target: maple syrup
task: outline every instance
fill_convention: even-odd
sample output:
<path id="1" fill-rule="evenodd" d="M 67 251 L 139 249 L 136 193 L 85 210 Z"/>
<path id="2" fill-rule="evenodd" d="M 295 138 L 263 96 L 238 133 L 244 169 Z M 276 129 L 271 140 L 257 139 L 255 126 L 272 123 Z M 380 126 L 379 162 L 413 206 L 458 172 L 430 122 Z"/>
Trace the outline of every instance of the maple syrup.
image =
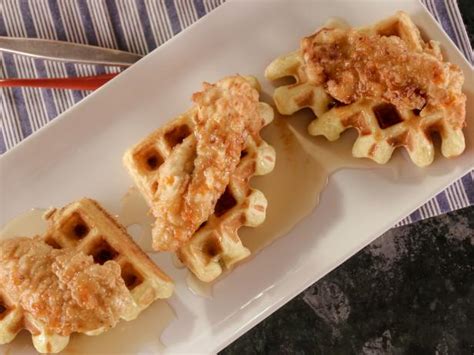
<path id="1" fill-rule="evenodd" d="M 185 268 L 185 266 L 181 261 L 175 253 L 171 254 L 172 262 L 175 267 L 179 269 Z"/>
<path id="2" fill-rule="evenodd" d="M 136 187 L 131 187 L 123 197 L 121 201 L 121 207 L 119 215 L 117 217 L 120 222 L 134 238 L 135 242 L 146 252 L 154 252 L 152 245 L 152 226 L 154 219 L 151 214 L 149 206 L 139 191 Z"/>
<path id="3" fill-rule="evenodd" d="M 43 216 L 46 211 L 46 209 L 35 208 L 28 211 L 19 215 L 13 219 L 3 226 L 0 230 L 0 239 L 7 239 L 15 237 L 30 237 L 44 234 L 46 231 L 47 224 L 43 217 Z"/>
<path id="4" fill-rule="evenodd" d="M 164 300 L 157 300 L 152 304 L 134 320 L 129 322 L 122 320 L 118 323 L 116 327 L 108 331 L 97 336 L 89 336 L 82 334 L 72 334 L 70 343 L 62 353 L 72 355 L 99 353 L 104 354 L 114 353 L 131 354 L 136 353 L 138 344 L 142 352 L 149 353 L 159 353 L 164 352 L 165 348 L 160 339 L 161 334 L 176 316 L 170 305 Z"/>
<path id="5" fill-rule="evenodd" d="M 186 277 L 186 283 L 189 290 L 194 294 L 201 297 L 206 298 L 212 299 L 213 297 L 213 288 L 214 282 L 208 283 L 210 282 L 204 282 L 200 280 L 190 271 L 188 271 L 188 273 Z"/>
<path id="6" fill-rule="evenodd" d="M 335 142 L 329 142 L 323 137 L 312 137 L 307 132 L 307 127 L 310 121 L 314 119 L 314 115 L 308 111 L 302 111 L 290 117 L 281 116 L 275 111 L 275 120 L 262 131 L 262 137 L 276 150 L 276 163 L 275 168 L 269 175 L 253 177 L 251 181 L 252 187 L 262 191 L 268 200 L 267 215 L 263 224 L 255 228 L 242 228 L 239 232 L 242 242 L 253 254 L 270 244 L 281 236 L 287 234 L 296 224 L 313 211 L 317 207 L 321 193 L 326 185 L 331 174 L 342 168 L 369 168 L 374 166 L 374 162 L 364 159 L 352 158 L 351 151 L 355 135 L 348 132 Z"/>

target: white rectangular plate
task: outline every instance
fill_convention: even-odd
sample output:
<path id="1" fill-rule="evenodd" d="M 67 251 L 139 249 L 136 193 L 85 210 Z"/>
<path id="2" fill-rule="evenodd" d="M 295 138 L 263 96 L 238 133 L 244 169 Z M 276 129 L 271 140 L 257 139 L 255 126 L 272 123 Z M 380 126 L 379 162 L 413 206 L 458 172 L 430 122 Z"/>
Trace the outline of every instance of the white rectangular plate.
<path id="1" fill-rule="evenodd" d="M 32 207 L 62 206 L 83 196 L 95 198 L 111 211 L 118 212 L 121 198 L 132 183 L 120 160 L 124 151 L 148 133 L 190 106 L 190 94 L 200 89 L 202 81 L 213 81 L 233 73 L 250 74 L 258 77 L 266 93 L 272 93 L 273 88 L 263 77 L 264 69 L 272 59 L 297 48 L 300 39 L 334 16 L 342 18 L 352 25 L 367 25 L 403 9 L 410 14 L 426 35 L 441 42 L 449 60 L 461 66 L 466 77 L 465 91 L 468 97 L 468 117 L 474 114 L 474 86 L 472 69 L 452 43 L 417 0 L 376 1 L 372 0 L 272 1 L 237 0 L 228 2 L 152 53 L 101 89 L 91 95 L 0 158 L 0 225 Z M 369 243 L 403 217 L 472 168 L 474 131 L 470 125 L 466 130 L 467 150 L 460 158 L 449 160 L 440 157 L 439 151 L 433 165 L 424 169 L 418 168 L 398 153 L 403 162 L 402 174 L 396 179 L 387 176 L 383 170 L 342 170 L 332 177 L 317 209 L 290 232 L 218 282 L 211 300 L 192 295 L 185 285 L 186 270 L 174 268 L 168 254 L 155 257 L 159 264 L 177 283 L 176 293 L 169 301 L 177 316 L 163 334 L 162 339 L 168 352 L 215 352 L 221 349 Z M 153 337 L 153 320 L 145 322 L 140 319 L 127 325 L 126 329 L 143 327 L 143 336 L 135 338 L 114 330 L 109 336 L 119 345 L 126 342 L 130 351 L 147 353 L 156 351 L 156 341 Z M 122 346 L 102 351 L 124 351 Z M 296 200 L 285 208 L 291 209 L 300 202 Z M 100 343 L 99 336 L 94 341 Z"/>

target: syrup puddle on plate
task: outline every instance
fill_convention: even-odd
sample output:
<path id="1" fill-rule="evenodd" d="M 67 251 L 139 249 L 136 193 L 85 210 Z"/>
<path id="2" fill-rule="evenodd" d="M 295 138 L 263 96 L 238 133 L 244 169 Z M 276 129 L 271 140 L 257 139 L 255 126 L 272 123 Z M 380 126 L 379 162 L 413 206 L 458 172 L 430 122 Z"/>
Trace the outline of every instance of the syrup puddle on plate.
<path id="1" fill-rule="evenodd" d="M 44 234 L 46 231 L 47 224 L 43 217 L 44 213 L 48 210 L 39 208 L 35 208 L 19 215 L 10 221 L 4 226 L 0 229 L 0 239 L 7 239 L 20 236 L 27 237 L 31 237 Z"/>
<path id="2" fill-rule="evenodd" d="M 351 152 L 354 136 L 349 134 L 343 135 L 337 142 L 328 142 L 325 138 L 309 136 L 306 128 L 314 116 L 305 111 L 290 117 L 281 117 L 276 112 L 274 121 L 262 131 L 262 137 L 276 150 L 276 164 L 274 169 L 269 175 L 253 177 L 251 181 L 252 187 L 262 191 L 268 200 L 267 213 L 266 218 L 262 225 L 255 228 L 243 227 L 239 232 L 242 242 L 254 254 L 289 232 L 293 227 L 317 207 L 321 193 L 327 184 L 330 175 L 342 168 L 357 169 L 363 168 L 367 169 L 375 167 L 375 163 L 365 159 L 357 159 L 352 157 Z"/>
<path id="3" fill-rule="evenodd" d="M 120 212 L 117 218 L 121 224 L 125 227 L 136 243 L 146 252 L 150 253 L 154 252 L 152 245 L 152 226 L 154 219 L 151 213 L 148 205 L 137 188 L 132 186 L 122 198 Z"/>
<path id="4" fill-rule="evenodd" d="M 194 294 L 200 297 L 211 299 L 213 298 L 213 288 L 214 282 L 209 282 L 211 283 L 204 282 L 199 279 L 190 271 L 188 271 L 186 278 L 186 283 L 189 290 Z"/>
<path id="5" fill-rule="evenodd" d="M 74 334 L 71 338 L 70 345 L 61 353 L 74 355 L 79 354 L 110 354 L 114 353 L 127 354 L 134 354 L 137 350 L 137 345 L 143 346 L 142 352 L 149 353 L 163 352 L 165 348 L 160 339 L 161 334 L 176 317 L 175 313 L 169 304 L 164 300 L 157 300 L 141 313 L 136 319 L 129 322 L 122 320 L 118 323 L 116 327 L 108 331 L 97 336 L 89 336 L 81 334 Z"/>
<path id="6" fill-rule="evenodd" d="M 70 339 L 70 343 L 61 354 L 122 353 L 135 353 L 137 344 L 145 346 L 148 352 L 164 351 L 165 347 L 161 342 L 160 338 L 162 333 L 176 316 L 170 305 L 164 300 L 157 300 L 141 313 L 135 320 L 129 321 L 121 320 L 116 327 L 97 336 L 89 336 L 82 334 L 73 334 Z M 0 229 L 0 240 L 21 236 L 31 237 L 45 234 L 47 224 L 42 217 L 47 209 L 32 209 L 16 217 Z M 120 220 L 136 225 L 144 221 L 147 215 L 146 213 L 140 214 L 145 210 L 134 192 L 126 196 L 127 206 L 134 206 L 126 209 L 127 215 L 121 215 Z M 30 334 L 23 330 L 10 344 L 0 345 L 0 353 L 29 353 L 34 352 Z M 146 237 L 142 235 L 142 239 Z"/>

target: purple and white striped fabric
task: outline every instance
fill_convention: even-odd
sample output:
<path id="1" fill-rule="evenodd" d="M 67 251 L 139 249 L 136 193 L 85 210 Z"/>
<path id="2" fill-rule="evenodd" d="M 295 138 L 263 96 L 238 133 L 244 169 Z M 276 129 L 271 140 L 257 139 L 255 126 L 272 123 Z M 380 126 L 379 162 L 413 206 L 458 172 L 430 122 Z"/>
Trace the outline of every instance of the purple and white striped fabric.
<path id="1" fill-rule="evenodd" d="M 0 36 L 43 38 L 95 45 L 143 54 L 148 53 L 221 4 L 225 0 L 27 0 L 1 0 L 0 5 Z M 71 91 L 51 89 L 16 88 L 3 88 L 1 102 L 0 153 L 4 153 L 29 135 L 43 126 L 62 112 L 88 95 L 88 91 Z M 72 77 L 117 72 L 120 68 L 56 62 L 30 58 L 3 53 L 2 64 L 3 75 L 8 78 L 49 77 Z M 474 174 L 472 171 L 398 224 L 405 224 L 474 204 Z M 473 63 L 473 54 L 456 1 L 448 0 L 422 0 L 427 8 L 441 24 L 446 32 L 469 60 Z"/>

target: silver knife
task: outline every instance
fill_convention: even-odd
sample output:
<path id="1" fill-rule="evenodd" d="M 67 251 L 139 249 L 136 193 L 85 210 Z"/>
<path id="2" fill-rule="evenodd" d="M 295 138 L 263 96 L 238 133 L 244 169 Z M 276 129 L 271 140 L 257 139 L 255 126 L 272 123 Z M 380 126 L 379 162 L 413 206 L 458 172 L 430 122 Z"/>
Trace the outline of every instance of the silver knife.
<path id="1" fill-rule="evenodd" d="M 51 40 L 40 39 L 22 38 L 4 37 L 0 36 L 0 51 L 2 51 L 39 58 L 88 64 L 98 64 L 118 66 L 129 66 L 143 57 L 141 55 L 113 49 L 103 48 L 95 46 Z"/>

